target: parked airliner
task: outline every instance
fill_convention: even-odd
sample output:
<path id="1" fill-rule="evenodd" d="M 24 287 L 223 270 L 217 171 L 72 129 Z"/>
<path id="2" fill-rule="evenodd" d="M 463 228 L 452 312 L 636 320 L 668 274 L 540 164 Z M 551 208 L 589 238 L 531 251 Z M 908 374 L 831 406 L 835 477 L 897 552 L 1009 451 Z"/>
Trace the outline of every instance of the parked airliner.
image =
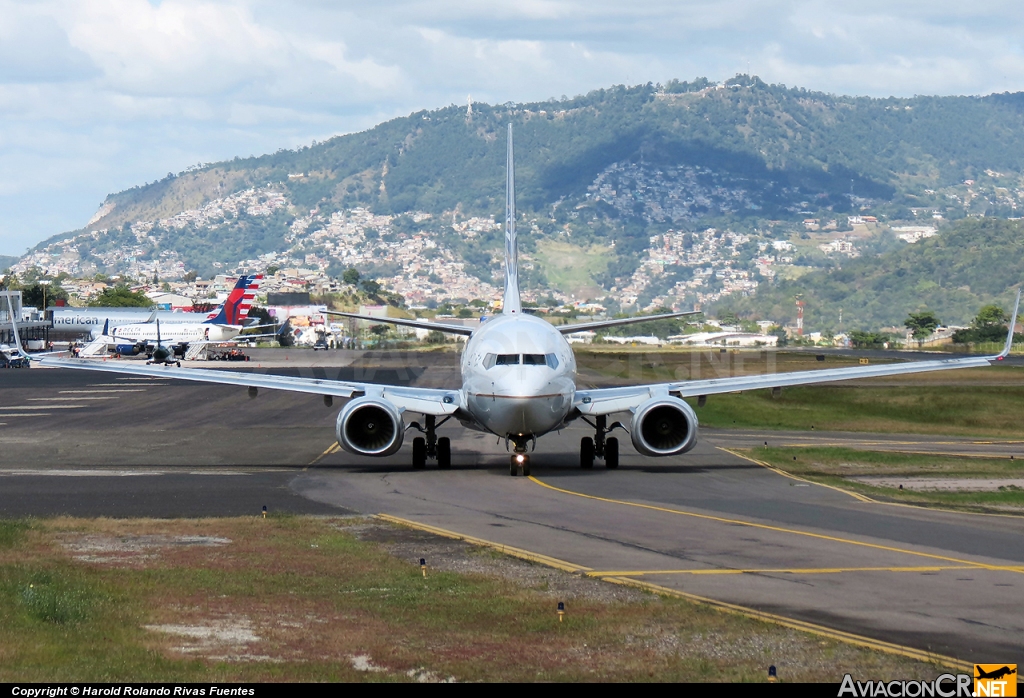
<path id="1" fill-rule="evenodd" d="M 608 424 L 609 415 L 628 414 L 628 433 L 635 451 L 648 456 L 675 456 L 691 450 L 698 440 L 698 415 L 683 398 L 750 390 L 991 365 L 1008 355 L 1020 301 L 1019 292 L 1004 350 L 999 355 L 664 383 L 600 389 L 578 389 L 575 357 L 564 335 L 579 331 L 688 314 L 680 313 L 556 326 L 523 312 L 519 294 L 512 129 L 508 126 L 505 234 L 505 284 L 502 312 L 475 329 L 408 319 L 362 318 L 469 336 L 461 360 L 462 385 L 445 390 L 213 370 L 121 365 L 68 359 L 44 359 L 40 364 L 57 367 L 174 378 L 247 387 L 251 398 L 262 388 L 321 394 L 329 406 L 335 397 L 350 399 L 337 416 L 336 440 L 345 451 L 362 456 L 387 456 L 399 451 L 409 428 L 423 433 L 412 441 L 412 467 L 422 469 L 431 458 L 443 469 L 451 466 L 450 439 L 437 436 L 437 428 L 454 417 L 465 427 L 499 436 L 511 450 L 510 475 L 530 474 L 529 451 L 539 437 L 579 419 L 592 427 L 595 433 L 580 440 L 580 467 L 592 468 L 597 457 L 610 469 L 619 465 L 619 442 L 608 434 L 623 424 Z M 406 416 L 423 415 L 423 422 L 406 423 Z M 361 315 L 336 313 L 350 318 Z"/>

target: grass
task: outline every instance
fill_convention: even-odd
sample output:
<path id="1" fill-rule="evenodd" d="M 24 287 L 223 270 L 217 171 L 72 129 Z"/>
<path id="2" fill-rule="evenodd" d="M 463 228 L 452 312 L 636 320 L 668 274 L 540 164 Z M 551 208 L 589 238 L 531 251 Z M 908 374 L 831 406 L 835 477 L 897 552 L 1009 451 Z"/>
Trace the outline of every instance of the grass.
<path id="1" fill-rule="evenodd" d="M 1024 462 L 1007 458 L 963 458 L 827 447 L 748 449 L 740 452 L 785 471 L 811 480 L 850 489 L 878 499 L 975 511 L 1009 513 L 1024 513 L 1024 490 L 1012 485 L 1000 487 L 998 491 L 936 491 L 903 489 L 870 484 L 853 478 L 868 476 L 881 478 L 888 477 L 911 478 L 916 477 L 965 479 L 976 478 L 999 479 L 1024 479 Z"/>
<path id="2" fill-rule="evenodd" d="M 834 681 L 847 670 L 864 675 L 932 676 L 937 667 L 849 646 L 672 599 L 637 593 L 630 602 L 580 595 L 568 600 L 565 622 L 557 622 L 554 598 L 544 587 L 501 575 L 467 574 L 432 570 L 424 579 L 419 567 L 389 555 L 381 544 L 359 540 L 346 529 L 353 521 L 309 516 L 188 520 L 86 520 L 63 518 L 3 525 L 22 532 L 0 551 L 0 681 L 409 681 L 421 677 L 479 681 L 693 681 L 697 680 L 762 681 L 768 664 L 777 664 L 785 680 Z M 208 545 L 174 543 L 198 535 L 230 540 Z M 376 669 L 359 671 L 352 657 L 363 657 Z M 374 523 L 399 538 L 404 531 Z"/>
<path id="3" fill-rule="evenodd" d="M 845 382 L 835 384 L 784 388 L 779 398 L 772 398 L 768 389 L 709 396 L 706 406 L 696 411 L 701 424 L 708 427 L 795 430 L 823 430 L 889 433 L 913 433 L 1024 438 L 1024 424 L 1016 417 L 1024 398 L 1024 368 L 1006 365 Z M 735 352 L 696 351 L 602 350 L 588 348 L 577 353 L 581 382 L 597 385 L 623 385 L 832 368 L 859 365 L 856 358 L 828 356 L 824 362 L 817 361 L 813 353 Z"/>
<path id="4" fill-rule="evenodd" d="M 565 293 L 575 294 L 580 299 L 604 295 L 593 279 L 595 275 L 606 271 L 608 263 L 614 256 L 609 248 L 598 246 L 582 247 L 568 243 L 546 240 L 541 240 L 537 242 L 538 252 L 534 257 L 536 263 L 541 269 L 552 286 Z"/>
<path id="5" fill-rule="evenodd" d="M 786 387 L 779 398 L 772 398 L 767 391 L 709 396 L 706 406 L 697 412 L 702 425 L 713 427 L 750 427 L 787 430 L 821 430 L 887 433 L 907 433 L 1007 437 L 1024 437 L 1024 426 L 1017 417 L 1024 400 L 1024 387 L 968 386 L 842 387 Z"/>

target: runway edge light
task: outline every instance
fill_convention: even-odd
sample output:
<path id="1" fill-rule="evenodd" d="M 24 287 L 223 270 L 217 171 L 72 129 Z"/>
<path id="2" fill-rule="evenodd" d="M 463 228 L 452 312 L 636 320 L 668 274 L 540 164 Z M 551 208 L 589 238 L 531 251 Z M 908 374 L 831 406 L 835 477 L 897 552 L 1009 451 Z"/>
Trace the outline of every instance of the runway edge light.
<path id="1" fill-rule="evenodd" d="M 563 621 L 565 610 L 565 603 L 560 601 L 557 605 L 557 612 L 560 624 Z"/>
<path id="2" fill-rule="evenodd" d="M 268 512 L 267 507 L 265 504 L 262 508 L 262 516 L 265 520 L 267 518 L 267 514 Z"/>
<path id="3" fill-rule="evenodd" d="M 420 560 L 419 561 L 423 577 L 426 578 L 426 571 L 427 571 L 425 558 L 420 558 Z"/>
<path id="4" fill-rule="evenodd" d="M 775 665 L 770 665 L 768 669 L 768 681 L 772 683 L 778 682 L 777 670 Z"/>

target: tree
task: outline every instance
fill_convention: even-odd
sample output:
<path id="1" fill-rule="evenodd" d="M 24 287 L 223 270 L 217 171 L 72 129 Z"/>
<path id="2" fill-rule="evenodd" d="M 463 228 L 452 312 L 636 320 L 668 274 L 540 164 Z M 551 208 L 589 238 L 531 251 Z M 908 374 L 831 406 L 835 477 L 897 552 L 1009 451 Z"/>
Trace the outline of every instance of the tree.
<path id="1" fill-rule="evenodd" d="M 852 345 L 856 348 L 881 348 L 891 339 L 889 335 L 885 333 L 860 331 L 861 330 L 854 330 L 849 333 L 849 337 Z"/>
<path id="2" fill-rule="evenodd" d="M 363 279 L 360 284 L 363 290 L 369 295 L 374 296 L 378 294 L 381 288 L 380 283 L 375 280 L 369 279 Z"/>
<path id="3" fill-rule="evenodd" d="M 57 300 L 62 300 L 67 301 L 69 297 L 67 292 L 57 283 L 50 283 L 46 284 L 37 282 L 31 285 L 27 285 L 22 288 L 22 301 L 24 306 L 40 308 L 44 310 L 46 306 L 51 305 Z"/>
<path id="4" fill-rule="evenodd" d="M 354 286 L 358 284 L 361 277 L 358 271 L 354 268 L 348 268 L 342 275 L 342 279 L 345 284 Z"/>
<path id="5" fill-rule="evenodd" d="M 910 313 L 904 324 L 907 328 L 911 330 L 914 338 L 919 340 L 930 336 L 941 323 L 932 311 L 927 310 L 917 313 Z"/>
<path id="6" fill-rule="evenodd" d="M 990 304 L 982 307 L 968 329 L 955 331 L 952 342 L 962 344 L 981 342 L 996 342 L 1001 341 L 1005 338 L 1007 331 L 1006 324 L 1010 319 L 1008 314 L 999 306 Z"/>
<path id="7" fill-rule="evenodd" d="M 153 305 L 153 301 L 141 291 L 137 292 L 133 292 L 126 284 L 120 284 L 111 288 L 106 288 L 102 293 L 89 303 L 89 307 L 148 307 Z"/>
<path id="8" fill-rule="evenodd" d="M 190 283 L 194 282 L 198 277 L 197 271 L 187 271 L 183 277 L 185 282 Z"/>

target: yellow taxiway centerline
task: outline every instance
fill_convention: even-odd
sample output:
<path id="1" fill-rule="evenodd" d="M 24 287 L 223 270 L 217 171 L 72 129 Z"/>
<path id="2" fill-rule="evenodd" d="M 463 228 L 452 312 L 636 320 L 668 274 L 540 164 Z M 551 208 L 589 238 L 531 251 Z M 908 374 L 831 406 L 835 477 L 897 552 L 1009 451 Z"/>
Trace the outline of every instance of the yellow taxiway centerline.
<path id="1" fill-rule="evenodd" d="M 980 569 L 1020 572 L 1024 572 L 1024 568 L 1019 568 L 993 565 L 941 555 L 910 550 L 889 546 L 777 526 L 676 509 L 591 495 L 573 491 L 551 485 L 538 480 L 535 476 L 529 476 L 529 480 L 545 488 L 565 494 L 607 503 L 633 507 L 727 524 L 744 526 L 762 530 L 766 530 L 873 549 L 954 563 Z"/>
<path id="2" fill-rule="evenodd" d="M 831 568 L 788 568 L 766 569 L 731 569 L 727 568 L 713 569 L 644 570 L 621 571 L 617 570 L 605 571 L 598 570 L 586 573 L 588 576 L 597 577 L 616 576 L 627 577 L 657 575 L 728 575 L 751 574 L 796 574 L 800 575 L 848 573 L 857 572 L 902 572 L 919 573 L 955 570 L 977 570 L 981 568 L 971 565 L 960 566 L 870 567 Z M 1024 566 L 1008 566 L 995 569 L 1018 572 L 1024 570 Z"/>
<path id="3" fill-rule="evenodd" d="M 339 444 L 336 441 L 306 466 L 305 470 L 318 463 L 322 459 L 327 456 L 340 450 Z"/>
<path id="4" fill-rule="evenodd" d="M 973 664 L 950 657 L 866 637 L 742 606 L 695 595 L 623 576 L 606 576 L 599 579 L 616 584 L 638 588 L 658 595 L 679 598 L 697 604 L 711 607 L 720 611 L 766 622 L 853 645 L 902 656 L 920 661 L 939 664 L 963 670 L 973 670 Z M 568 572 L 587 575 L 593 572 L 590 568 L 573 564 L 566 561 L 441 528 L 385 514 L 378 514 L 376 518 L 391 523 L 496 550 L 514 557 L 541 564 Z"/>
<path id="5" fill-rule="evenodd" d="M 720 450 L 742 459 L 752 462 L 773 472 L 784 477 L 805 483 L 823 487 L 836 491 L 849 496 L 859 501 L 869 503 L 875 503 L 875 500 L 863 495 L 834 486 L 816 482 L 791 474 L 767 463 L 739 453 L 731 449 L 723 447 L 715 447 Z"/>

